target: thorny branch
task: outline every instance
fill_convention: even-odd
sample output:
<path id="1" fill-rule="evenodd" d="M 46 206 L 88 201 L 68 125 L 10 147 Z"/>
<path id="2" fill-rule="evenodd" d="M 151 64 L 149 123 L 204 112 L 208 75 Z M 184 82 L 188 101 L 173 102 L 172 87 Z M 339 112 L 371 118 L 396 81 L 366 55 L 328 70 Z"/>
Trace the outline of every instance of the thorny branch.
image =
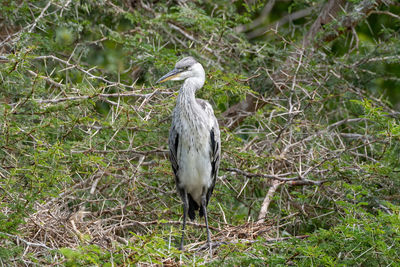
<path id="1" fill-rule="evenodd" d="M 53 250 L 53 249 L 49 247 L 44 244 L 40 243 L 35 243 L 28 241 L 23 238 L 20 237 L 16 235 L 12 235 L 4 232 L 0 232 L 0 235 L 4 235 L 9 237 L 12 238 L 17 239 L 15 240 L 20 241 L 27 245 L 29 247 L 36 247 L 43 248 L 47 250 Z"/>

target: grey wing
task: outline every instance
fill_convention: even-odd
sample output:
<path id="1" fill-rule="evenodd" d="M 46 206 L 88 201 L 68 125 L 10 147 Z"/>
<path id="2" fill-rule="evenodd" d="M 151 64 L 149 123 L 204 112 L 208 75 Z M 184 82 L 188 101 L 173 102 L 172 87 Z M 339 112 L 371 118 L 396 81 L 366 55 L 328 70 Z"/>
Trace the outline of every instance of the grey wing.
<path id="1" fill-rule="evenodd" d="M 184 192 L 182 188 L 179 187 L 179 181 L 178 170 L 179 172 L 178 157 L 179 137 L 179 133 L 178 133 L 175 128 L 173 124 L 170 130 L 168 144 L 169 142 L 169 157 L 174 174 L 175 178 L 176 186 L 177 190 L 181 197 L 183 197 Z"/>
<path id="2" fill-rule="evenodd" d="M 207 192 L 207 204 L 212 194 L 216 181 L 218 173 L 220 162 L 221 147 L 220 146 L 221 143 L 220 138 L 220 132 L 219 128 L 218 123 L 215 117 L 214 118 L 215 120 L 214 125 L 210 132 L 210 136 L 211 150 L 210 157 L 212 169 L 211 173 L 212 183 Z"/>
<path id="3" fill-rule="evenodd" d="M 200 99 L 196 99 L 197 103 L 201 106 L 208 116 L 208 117 L 212 122 L 212 128 L 210 131 L 210 143 L 211 147 L 210 156 L 210 161 L 212 169 L 211 174 L 212 181 L 211 185 L 208 189 L 207 194 L 207 204 L 212 194 L 215 184 L 218 173 L 220 161 L 220 156 L 221 150 L 220 143 L 221 145 L 220 136 L 220 132 L 218 122 L 215 116 L 211 105 L 207 101 Z"/>

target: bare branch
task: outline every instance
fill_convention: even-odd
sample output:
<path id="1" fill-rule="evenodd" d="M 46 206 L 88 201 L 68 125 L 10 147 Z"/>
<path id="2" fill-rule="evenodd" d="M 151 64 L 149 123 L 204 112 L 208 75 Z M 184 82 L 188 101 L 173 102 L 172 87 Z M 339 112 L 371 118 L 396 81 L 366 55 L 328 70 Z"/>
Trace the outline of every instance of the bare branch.
<path id="1" fill-rule="evenodd" d="M 9 237 L 13 238 L 24 243 L 29 247 L 29 246 L 34 247 L 38 247 L 43 248 L 49 250 L 54 250 L 54 249 L 49 247 L 44 244 L 40 243 L 36 243 L 30 242 L 16 235 L 12 235 L 8 233 L 2 232 L 0 232 L 0 234 L 5 235 Z"/>
<path id="2" fill-rule="evenodd" d="M 270 203 L 271 203 L 273 196 L 275 192 L 281 184 L 285 183 L 277 180 L 273 181 L 265 197 L 260 210 L 258 218 L 257 223 L 264 223 L 265 219 L 268 209 Z"/>

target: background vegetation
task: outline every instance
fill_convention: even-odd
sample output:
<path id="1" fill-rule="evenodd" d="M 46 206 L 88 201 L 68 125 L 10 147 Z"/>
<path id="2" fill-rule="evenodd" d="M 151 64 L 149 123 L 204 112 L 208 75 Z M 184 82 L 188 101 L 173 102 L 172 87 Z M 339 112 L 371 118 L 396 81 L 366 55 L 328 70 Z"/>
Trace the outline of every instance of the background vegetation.
<path id="1" fill-rule="evenodd" d="M 351 0 L 201 1 L 141 1 L 89 0 L 18 1 L 0 0 L 0 7 L 0 193 L 0 263 L 5 266 L 50 266 L 189 265 L 233 265 L 400 266 L 400 128 L 398 111 L 400 103 L 400 4 L 396 1 Z M 197 96 L 211 102 L 220 121 L 222 136 L 221 170 L 209 209 L 215 247 L 213 256 L 200 249 L 206 239 L 203 221 L 189 223 L 184 253 L 176 249 L 180 235 L 181 203 L 177 195 L 167 155 L 167 139 L 171 114 L 180 84 L 154 85 L 155 80 L 172 68 L 178 59 L 189 55 L 196 57 L 207 70 L 207 82 Z"/>

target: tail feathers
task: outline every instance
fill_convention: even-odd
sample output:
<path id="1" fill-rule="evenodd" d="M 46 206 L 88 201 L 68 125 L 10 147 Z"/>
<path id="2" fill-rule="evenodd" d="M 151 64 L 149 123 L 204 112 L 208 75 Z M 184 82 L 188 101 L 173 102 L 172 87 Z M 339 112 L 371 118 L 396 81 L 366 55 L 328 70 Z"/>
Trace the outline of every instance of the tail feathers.
<path id="1" fill-rule="evenodd" d="M 201 218 L 203 216 L 203 212 L 199 205 L 198 205 L 196 201 L 195 202 L 190 194 L 188 194 L 189 206 L 188 214 L 190 219 L 193 220 L 195 219 L 195 211 L 200 210 L 199 214 Z"/>

